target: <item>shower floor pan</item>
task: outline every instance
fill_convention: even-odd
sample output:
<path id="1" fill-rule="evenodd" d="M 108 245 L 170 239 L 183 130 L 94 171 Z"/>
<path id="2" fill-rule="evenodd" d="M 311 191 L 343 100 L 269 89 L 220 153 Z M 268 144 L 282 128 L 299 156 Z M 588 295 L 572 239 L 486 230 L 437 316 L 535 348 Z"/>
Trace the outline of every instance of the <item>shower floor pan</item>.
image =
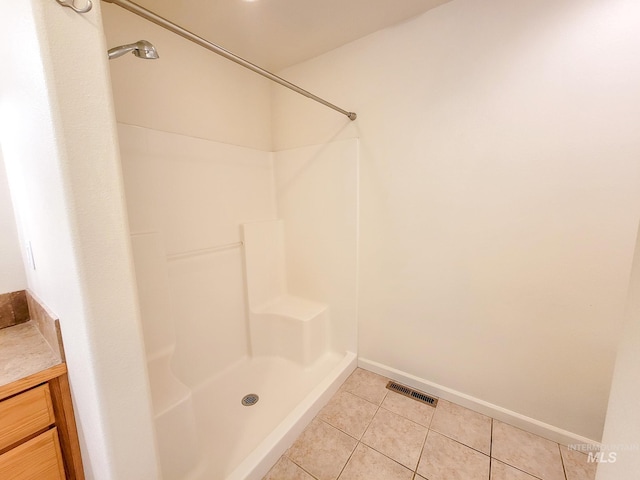
<path id="1" fill-rule="evenodd" d="M 307 367 L 280 357 L 256 357 L 244 359 L 215 378 L 193 391 L 193 403 L 201 450 L 201 463 L 183 479 L 186 480 L 260 480 L 285 450 L 356 367 L 356 358 L 354 354 L 327 353 Z M 243 406 L 242 399 L 248 394 L 259 395 L 259 401 L 251 406 Z"/>

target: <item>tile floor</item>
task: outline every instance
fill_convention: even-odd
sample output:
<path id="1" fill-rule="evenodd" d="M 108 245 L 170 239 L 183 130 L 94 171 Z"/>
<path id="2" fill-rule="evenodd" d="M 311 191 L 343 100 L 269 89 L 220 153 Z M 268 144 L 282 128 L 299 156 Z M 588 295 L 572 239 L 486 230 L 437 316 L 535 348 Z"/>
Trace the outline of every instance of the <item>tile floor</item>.
<path id="1" fill-rule="evenodd" d="M 444 400 L 440 399 L 436 408 L 413 400 L 386 389 L 388 379 L 362 369 L 357 369 L 271 470 L 263 480 L 537 480 L 595 480 L 596 463 L 588 463 L 586 455 Z"/>

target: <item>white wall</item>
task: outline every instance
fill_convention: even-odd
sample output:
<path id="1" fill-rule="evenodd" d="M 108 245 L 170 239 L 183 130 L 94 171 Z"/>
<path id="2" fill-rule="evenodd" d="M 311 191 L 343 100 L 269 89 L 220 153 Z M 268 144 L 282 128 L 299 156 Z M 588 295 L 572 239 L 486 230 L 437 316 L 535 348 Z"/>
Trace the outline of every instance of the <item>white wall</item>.
<path id="1" fill-rule="evenodd" d="M 640 208 L 640 140 L 636 127 L 640 122 L 640 65 L 637 61 L 640 34 L 633 19 L 639 15 L 637 4 L 630 0 L 494 0 L 455 0 L 407 23 L 380 32 L 282 72 L 282 76 L 360 116 L 354 123 L 330 110 L 274 86 L 274 148 L 278 150 L 355 136 L 360 138 L 360 311 L 359 355 L 590 439 L 601 436 Z"/>
<path id="2" fill-rule="evenodd" d="M 25 272 L 19 245 L 19 241 L 15 218 L 8 185 L 2 152 L 0 150 L 0 232 L 3 232 L 0 236 L 0 294 L 26 289 L 26 279 Z"/>
<path id="3" fill-rule="evenodd" d="M 157 479 L 158 475 L 148 382 L 142 350 L 141 336 L 124 205 L 116 131 L 107 70 L 106 47 L 101 31 L 100 2 L 87 15 L 79 15 L 53 1 L 0 2 L 0 63 L 3 67 L 0 83 L 0 139 L 22 238 L 32 242 L 36 270 L 27 270 L 28 286 L 60 319 L 86 475 L 90 479 Z"/>
<path id="4" fill-rule="evenodd" d="M 168 132 L 263 150 L 271 151 L 271 134 L 270 85 L 268 80 L 174 34 L 112 4 L 103 4 L 105 33 L 109 48 L 143 39 L 148 40 L 156 46 L 161 60 L 140 60 L 130 54 L 110 62 L 110 67 L 117 121 L 121 123 L 140 126 Z"/>
<path id="5" fill-rule="evenodd" d="M 617 356 L 602 442 L 604 446 L 605 459 L 610 459 L 610 454 L 615 452 L 615 461 L 598 464 L 597 480 L 635 480 L 640 477 L 640 413 L 638 409 L 640 402 L 640 346 L 640 236 L 638 236 L 635 253 L 628 298 L 625 324 L 622 335 L 622 339 Z"/>

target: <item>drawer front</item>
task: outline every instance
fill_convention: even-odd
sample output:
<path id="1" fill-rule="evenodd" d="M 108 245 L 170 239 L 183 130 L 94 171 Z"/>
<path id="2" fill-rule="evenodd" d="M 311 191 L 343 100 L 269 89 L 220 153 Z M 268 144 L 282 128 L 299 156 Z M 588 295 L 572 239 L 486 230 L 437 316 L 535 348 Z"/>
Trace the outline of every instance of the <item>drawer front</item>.
<path id="1" fill-rule="evenodd" d="M 58 436 L 56 428 L 52 428 L 38 436 L 0 455 L 0 479 L 23 480 L 64 480 L 65 476 Z"/>
<path id="2" fill-rule="evenodd" d="M 48 384 L 45 384 L 0 402 L 0 451 L 12 445 L 33 434 L 48 427 L 54 423 L 55 418 Z"/>

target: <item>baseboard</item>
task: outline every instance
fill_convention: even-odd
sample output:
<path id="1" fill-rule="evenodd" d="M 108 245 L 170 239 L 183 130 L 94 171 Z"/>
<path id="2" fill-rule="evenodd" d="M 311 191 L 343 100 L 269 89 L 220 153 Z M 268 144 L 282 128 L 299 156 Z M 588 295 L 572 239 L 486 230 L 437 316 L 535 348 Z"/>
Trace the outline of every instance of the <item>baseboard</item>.
<path id="1" fill-rule="evenodd" d="M 447 400 L 477 412 L 491 417 L 513 426 L 548 439 L 563 445 L 586 444 L 600 446 L 599 442 L 573 433 L 498 406 L 474 397 L 387 366 L 364 358 L 358 358 L 358 366 L 434 396 Z"/>

